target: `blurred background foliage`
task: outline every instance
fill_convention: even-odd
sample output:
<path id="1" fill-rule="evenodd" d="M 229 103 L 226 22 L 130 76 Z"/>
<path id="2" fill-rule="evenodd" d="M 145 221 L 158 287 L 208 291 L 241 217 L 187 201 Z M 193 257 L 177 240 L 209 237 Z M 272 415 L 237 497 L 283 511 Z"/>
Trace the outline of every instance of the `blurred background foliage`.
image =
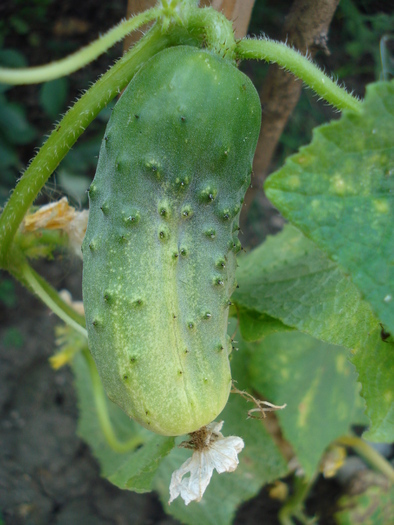
<path id="1" fill-rule="evenodd" d="M 6 0 L 0 4 L 0 65 L 16 67 L 41 64 L 61 58 L 83 46 L 109 28 L 108 21 L 125 16 L 127 0 L 117 0 L 100 4 L 91 0 L 82 4 L 72 1 L 60 2 L 56 0 Z M 11 87 L 0 84 L 0 206 L 4 205 L 16 181 L 36 150 L 71 103 L 85 89 L 122 53 L 122 44 L 118 44 L 88 67 L 70 76 L 40 85 Z M 394 41 L 390 34 L 394 25 L 393 3 L 389 0 L 341 0 L 331 27 L 329 42 L 330 55 L 318 54 L 315 59 L 325 70 L 330 71 L 351 90 L 362 97 L 367 83 L 377 80 L 383 76 L 387 78 L 393 75 L 392 49 Z M 40 198 L 41 202 L 55 199 L 65 192 L 77 207 L 87 206 L 86 190 L 94 173 L 100 144 L 110 112 L 109 106 L 90 127 L 59 167 Z M 336 116 L 332 109 L 306 89 L 280 140 L 273 165 L 274 169 L 282 164 L 285 158 L 310 141 L 314 127 Z M 253 35 L 267 34 L 272 38 L 279 38 L 284 18 L 291 5 L 291 0 L 256 0 L 249 33 Z M 257 88 L 261 87 L 268 69 L 266 64 L 248 62 L 241 66 L 253 79 Z"/>

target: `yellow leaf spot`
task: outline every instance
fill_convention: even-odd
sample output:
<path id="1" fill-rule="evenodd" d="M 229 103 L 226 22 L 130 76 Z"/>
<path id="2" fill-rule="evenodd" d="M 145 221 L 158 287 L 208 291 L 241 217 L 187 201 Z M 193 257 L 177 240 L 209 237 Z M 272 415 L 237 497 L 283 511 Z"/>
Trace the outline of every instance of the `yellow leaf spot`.
<path id="1" fill-rule="evenodd" d="M 302 427 L 306 426 L 308 417 L 310 412 L 316 395 L 316 391 L 320 382 L 321 370 L 318 370 L 316 375 L 310 387 L 299 404 L 298 408 L 299 410 L 299 414 L 297 424 L 298 427 Z"/>
<path id="2" fill-rule="evenodd" d="M 295 175 L 291 175 L 293 176 L 288 177 L 287 181 L 287 185 L 289 189 L 294 190 L 298 189 L 301 185 L 301 182 L 299 176 Z"/>
<path id="3" fill-rule="evenodd" d="M 381 214 L 385 214 L 389 213 L 390 210 L 387 200 L 381 199 L 375 199 L 373 202 L 374 207 L 377 212 Z"/>
<path id="4" fill-rule="evenodd" d="M 281 373 L 282 378 L 286 380 L 289 379 L 289 370 L 287 369 L 283 369 L 282 368 Z"/>
<path id="5" fill-rule="evenodd" d="M 343 374 L 348 375 L 348 371 L 346 365 L 346 357 L 343 355 L 337 355 L 336 360 L 336 369 L 339 374 Z"/>
<path id="6" fill-rule="evenodd" d="M 384 394 L 384 398 L 386 402 L 387 403 L 391 403 L 393 400 L 393 392 L 389 390 L 387 390 Z"/>
<path id="7" fill-rule="evenodd" d="M 335 194 L 339 196 L 342 196 L 346 194 L 352 194 L 353 192 L 353 188 L 347 184 L 343 178 L 340 174 L 335 174 L 332 178 L 330 182 L 330 191 Z"/>

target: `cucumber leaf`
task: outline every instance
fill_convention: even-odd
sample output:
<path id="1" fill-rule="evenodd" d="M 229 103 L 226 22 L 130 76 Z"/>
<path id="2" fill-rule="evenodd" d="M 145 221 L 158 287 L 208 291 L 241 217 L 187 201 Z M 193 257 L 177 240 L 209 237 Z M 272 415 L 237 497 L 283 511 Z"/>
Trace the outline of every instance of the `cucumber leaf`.
<path id="1" fill-rule="evenodd" d="M 238 314 L 240 325 L 240 329 L 242 336 L 245 341 L 257 341 L 262 339 L 271 333 L 275 333 L 281 331 L 290 331 L 294 329 L 282 323 L 280 320 L 255 310 L 239 307 L 238 310 Z"/>
<path id="2" fill-rule="evenodd" d="M 244 257 L 240 257 L 236 276 L 239 287 L 232 296 L 232 300 L 239 308 L 241 330 L 247 340 L 256 340 L 266 333 L 267 318 L 263 314 L 275 318 L 288 327 L 292 327 L 327 342 L 352 348 L 362 346 L 371 331 L 379 325 L 367 302 L 363 301 L 357 288 L 317 246 L 294 227 L 287 225 L 282 232 L 273 237 L 269 237 L 264 243 Z M 272 331 L 278 331 L 281 326 L 277 323 Z"/>
<path id="3" fill-rule="evenodd" d="M 36 138 L 37 134 L 36 130 L 27 120 L 25 108 L 20 104 L 9 102 L 4 97 L 0 97 L 0 134 L 4 137 L 8 143 L 19 145 L 27 144 Z"/>
<path id="4" fill-rule="evenodd" d="M 393 389 L 394 367 L 394 343 L 387 341 L 383 341 L 380 330 L 375 330 L 369 337 L 364 346 L 356 351 L 351 360 L 356 367 L 359 374 L 359 380 L 362 385 L 361 393 L 365 400 L 367 408 L 366 412 L 371 421 L 371 428 L 362 436 L 367 440 L 379 442 L 392 442 L 394 435 L 394 393 Z"/>
<path id="5" fill-rule="evenodd" d="M 271 402 L 278 405 L 287 404 L 286 408 L 276 413 L 285 437 L 291 444 L 307 478 L 311 478 L 316 471 L 325 448 L 337 438 L 349 431 L 352 424 L 366 422 L 360 407 L 359 387 L 354 367 L 347 359 L 347 351 L 342 347 L 326 344 L 300 332 L 274 333 L 258 343 L 250 344 L 253 351 L 249 366 L 253 388 Z"/>
<path id="6" fill-rule="evenodd" d="M 370 484 L 363 492 L 344 496 L 338 501 L 339 511 L 335 513 L 335 520 L 338 525 L 387 525 L 391 523 L 394 515 L 394 487 L 390 485 L 387 479 L 372 472 L 368 472 L 369 479 L 365 479 L 367 476 L 363 476 L 362 481 L 358 483 L 362 486 L 375 480 L 375 484 Z"/>
<path id="7" fill-rule="evenodd" d="M 360 113 L 345 111 L 341 119 L 315 129 L 312 143 L 288 159 L 284 167 L 269 177 L 265 185 L 267 196 L 286 218 L 298 227 L 348 273 L 387 330 L 394 332 L 394 107 L 394 81 L 376 83 L 368 86 L 365 100 Z"/>
<path id="8" fill-rule="evenodd" d="M 139 492 L 146 492 L 152 490 L 152 479 L 161 461 L 171 450 L 174 446 L 174 438 L 161 436 L 148 431 L 132 420 L 116 405 L 107 399 L 108 412 L 115 432 L 119 440 L 126 442 L 133 437 L 138 445 L 133 450 L 123 453 L 115 452 L 108 444 L 101 430 L 98 420 L 88 366 L 82 354 L 78 353 L 73 360 L 73 367 L 79 410 L 78 435 L 89 444 L 100 465 L 102 475 L 121 489 L 127 489 Z"/>
<path id="9" fill-rule="evenodd" d="M 59 118 L 59 114 L 65 108 L 69 89 L 69 83 L 68 79 L 63 77 L 44 83 L 41 88 L 39 97 L 40 99 L 40 103 L 43 109 L 48 116 L 53 119 Z"/>

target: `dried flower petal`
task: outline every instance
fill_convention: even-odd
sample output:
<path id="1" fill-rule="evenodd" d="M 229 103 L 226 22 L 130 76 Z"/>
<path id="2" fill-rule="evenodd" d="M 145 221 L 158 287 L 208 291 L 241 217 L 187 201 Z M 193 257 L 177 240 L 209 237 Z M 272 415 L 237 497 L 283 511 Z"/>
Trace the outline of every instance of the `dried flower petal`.
<path id="1" fill-rule="evenodd" d="M 86 231 L 88 219 L 88 211 L 86 210 L 79 212 L 69 205 L 66 196 L 58 201 L 41 207 L 35 213 L 27 215 L 23 222 L 23 229 L 26 231 L 35 231 L 42 228 L 49 229 L 59 229 L 63 230 L 68 234 L 70 244 L 77 255 L 81 256 L 81 245 Z"/>
<path id="2" fill-rule="evenodd" d="M 78 313 L 83 316 L 85 315 L 83 303 L 83 301 L 74 301 L 71 294 L 68 290 L 64 289 L 59 292 L 59 295 L 64 301 L 66 303 L 70 306 Z"/>
<path id="3" fill-rule="evenodd" d="M 170 486 L 170 503 L 180 495 L 187 506 L 192 501 L 200 501 L 211 479 L 214 468 L 219 473 L 234 471 L 238 465 L 238 453 L 244 448 L 244 443 L 241 438 L 234 436 L 224 437 L 220 431 L 224 421 L 218 422 L 214 422 L 201 429 L 206 433 L 207 437 L 203 446 L 199 449 L 194 451 L 192 456 L 177 470 L 172 475 Z M 187 473 L 191 473 L 189 477 L 185 477 Z"/>

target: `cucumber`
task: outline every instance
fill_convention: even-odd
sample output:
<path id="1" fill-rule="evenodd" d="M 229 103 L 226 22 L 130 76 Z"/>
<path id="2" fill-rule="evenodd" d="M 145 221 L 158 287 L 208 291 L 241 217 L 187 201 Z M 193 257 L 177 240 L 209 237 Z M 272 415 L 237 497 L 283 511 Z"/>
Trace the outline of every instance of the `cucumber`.
<path id="1" fill-rule="evenodd" d="M 250 183 L 252 161 L 260 129 L 261 109 L 258 95 L 251 81 L 232 64 L 208 51 L 188 46 L 165 49 L 149 60 L 135 76 L 115 106 L 102 143 L 96 175 L 89 189 L 90 210 L 88 226 L 83 245 L 83 296 L 90 349 L 109 398 L 143 426 L 159 434 L 176 436 L 196 431 L 216 418 L 227 402 L 231 385 L 229 357 L 232 345 L 227 333 L 230 297 L 235 287 L 236 254 L 239 250 L 238 223 L 244 195 Z"/>

